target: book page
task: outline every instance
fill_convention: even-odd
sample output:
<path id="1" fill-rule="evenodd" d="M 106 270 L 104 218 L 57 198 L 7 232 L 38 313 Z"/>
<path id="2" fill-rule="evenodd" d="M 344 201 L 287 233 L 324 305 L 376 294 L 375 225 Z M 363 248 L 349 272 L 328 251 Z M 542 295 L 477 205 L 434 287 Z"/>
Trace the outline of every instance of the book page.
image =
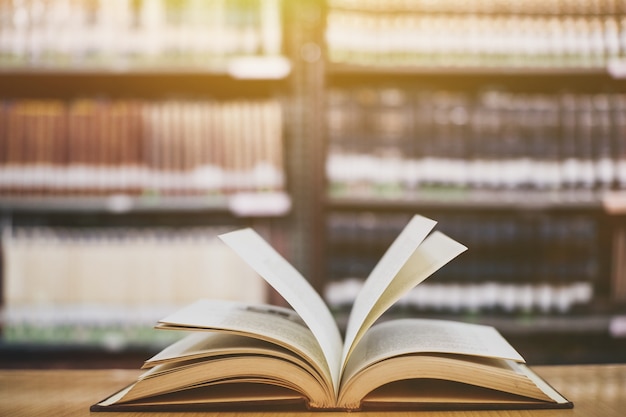
<path id="1" fill-rule="evenodd" d="M 342 356 L 342 364 L 343 364 L 361 332 L 365 322 L 371 311 L 376 305 L 382 295 L 395 277 L 435 225 L 435 221 L 416 214 L 394 241 L 379 261 L 366 280 L 353 305 L 348 322 Z"/>
<path id="2" fill-rule="evenodd" d="M 363 335 L 385 311 L 410 290 L 423 281 L 451 260 L 468 248 L 440 232 L 436 231 L 426 238 L 402 267 L 368 312 L 355 336 L 350 349 L 346 351 L 344 361 Z"/>
<path id="3" fill-rule="evenodd" d="M 143 363 L 142 369 L 146 369 L 163 364 L 185 364 L 199 360 L 209 360 L 214 357 L 229 355 L 262 355 L 286 359 L 298 364 L 314 375 L 317 371 L 311 365 L 311 361 L 308 357 L 304 359 L 300 353 L 295 353 L 293 349 L 287 349 L 279 344 L 261 339 L 235 333 L 219 331 L 195 331 L 176 342 L 168 346 Z"/>
<path id="4" fill-rule="evenodd" d="M 294 309 L 314 334 L 323 352 L 329 369 L 331 370 L 333 385 L 337 393 L 341 364 L 341 356 L 342 342 L 341 335 L 333 316 L 321 297 L 304 277 L 286 260 L 259 235 L 253 230 L 248 228 L 220 235 L 220 238 L 230 247 L 273 287 Z"/>
<path id="5" fill-rule="evenodd" d="M 489 326 L 441 320 L 425 319 L 399 319 L 384 322 L 373 327 L 364 336 L 351 355 L 343 378 L 342 383 L 355 375 L 358 371 L 387 358 L 400 355 L 420 353 L 437 353 L 454 354 L 501 359 L 507 359 L 519 362 L 524 361 L 520 354 L 503 338 L 497 330 Z"/>
<path id="6" fill-rule="evenodd" d="M 226 331 L 230 333 L 247 335 L 277 344 L 290 350 L 307 359 L 318 372 L 325 377 L 329 384 L 332 378 L 323 353 L 312 332 L 295 312 L 286 308 L 262 304 L 250 304 L 231 301 L 213 300 L 199 300 L 159 320 L 158 328 L 188 330 L 207 330 Z"/>

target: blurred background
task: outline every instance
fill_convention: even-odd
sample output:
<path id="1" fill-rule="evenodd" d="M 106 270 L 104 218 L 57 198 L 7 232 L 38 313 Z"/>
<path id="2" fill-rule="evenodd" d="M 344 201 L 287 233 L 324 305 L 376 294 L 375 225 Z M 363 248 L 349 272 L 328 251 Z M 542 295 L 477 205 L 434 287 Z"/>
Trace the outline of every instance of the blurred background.
<path id="1" fill-rule="evenodd" d="M 200 297 L 282 303 L 281 299 L 216 238 L 222 232 L 253 226 L 303 274 L 326 299 L 341 326 L 365 276 L 415 212 L 438 220 L 438 228 L 470 249 L 411 292 L 383 317 L 416 316 L 447 318 L 495 325 L 532 364 L 626 362 L 626 1 L 622 0 L 76 0 L 0 0 L 0 367 L 137 367 L 149 356 L 181 335 L 151 329 L 159 318 Z"/>

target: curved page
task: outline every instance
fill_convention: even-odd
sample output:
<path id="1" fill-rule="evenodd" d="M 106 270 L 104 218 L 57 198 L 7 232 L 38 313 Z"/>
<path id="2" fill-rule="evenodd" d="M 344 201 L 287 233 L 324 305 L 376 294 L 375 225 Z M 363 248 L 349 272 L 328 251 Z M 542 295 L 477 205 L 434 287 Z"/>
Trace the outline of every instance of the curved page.
<path id="1" fill-rule="evenodd" d="M 259 304 L 249 304 L 230 301 L 216 300 L 199 300 L 175 312 L 160 320 L 157 328 L 183 330 L 211 330 L 224 331 L 251 336 L 277 344 L 290 350 L 307 359 L 316 370 L 328 381 L 326 385 L 331 385 L 332 379 L 331 373 L 325 362 L 325 358 L 317 341 L 311 330 L 305 324 L 296 313 L 289 309 L 274 306 Z"/>
<path id="2" fill-rule="evenodd" d="M 331 373 L 334 388 L 337 393 L 341 363 L 342 339 L 336 323 L 329 309 L 320 296 L 305 278 L 258 234 L 253 230 L 249 228 L 220 235 L 221 239 L 230 247 L 275 289 L 295 310 L 314 334 L 323 352 Z"/>
<path id="3" fill-rule="evenodd" d="M 379 261 L 366 280 L 353 305 L 346 331 L 345 344 L 343 348 L 342 360 L 343 364 L 360 335 L 368 326 L 363 326 L 371 311 L 377 304 L 382 295 L 395 277 L 435 225 L 435 221 L 420 215 L 415 215 L 405 227 Z"/>
<path id="4" fill-rule="evenodd" d="M 421 353 L 451 354 L 511 360 L 518 362 L 524 362 L 523 358 L 497 330 L 491 326 L 476 324 L 434 319 L 398 319 L 384 322 L 376 325 L 364 336 L 349 359 L 343 379 L 344 383 L 358 372 L 377 362 L 396 356 Z"/>
<path id="5" fill-rule="evenodd" d="M 359 312 L 362 317 L 359 326 L 351 336 L 353 340 L 346 339 L 343 361 L 344 367 L 347 359 L 359 340 L 381 315 L 405 294 L 461 253 L 468 249 L 465 246 L 448 237 L 442 233 L 435 231 L 420 244 L 392 278 L 390 283 L 383 289 L 382 293 L 377 293 L 377 298 L 368 311 Z"/>

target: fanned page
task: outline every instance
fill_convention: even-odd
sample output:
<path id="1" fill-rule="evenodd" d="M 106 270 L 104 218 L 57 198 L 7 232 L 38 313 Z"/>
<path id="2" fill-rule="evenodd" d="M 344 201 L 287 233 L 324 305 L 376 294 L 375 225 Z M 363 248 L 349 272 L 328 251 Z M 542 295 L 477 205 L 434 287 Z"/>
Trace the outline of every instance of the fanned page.
<path id="1" fill-rule="evenodd" d="M 315 336 L 322 350 L 332 377 L 333 386 L 336 394 L 338 392 L 339 376 L 341 369 L 341 360 L 342 342 L 341 335 L 332 314 L 321 297 L 302 275 L 258 234 L 253 230 L 248 228 L 220 235 L 220 238 L 230 247 L 260 275 L 283 297 L 300 316 Z"/>
<path id="2" fill-rule="evenodd" d="M 326 361 L 320 346 L 312 332 L 293 311 L 281 307 L 259 304 L 252 304 L 221 300 L 199 300 L 159 320 L 158 328 L 164 329 L 209 330 L 221 330 L 236 334 L 245 335 L 274 343 L 286 348 L 307 359 L 328 381 L 332 380 L 330 369 L 326 365 Z"/>
<path id="3" fill-rule="evenodd" d="M 342 363 L 344 367 L 350 353 L 368 328 L 394 303 L 398 300 L 408 291 L 420 283 L 437 270 L 468 248 L 439 232 L 435 232 L 427 238 L 428 233 L 432 230 L 437 222 L 419 215 L 415 215 L 392 244 L 368 277 L 353 306 L 348 323 L 345 342 L 342 355 Z"/>
<path id="4" fill-rule="evenodd" d="M 344 381 L 350 379 L 356 372 L 384 359 L 396 356 L 419 353 L 452 354 L 511 360 L 517 362 L 525 362 L 522 357 L 501 335 L 497 330 L 490 326 L 433 319 L 398 319 L 384 322 L 372 327 L 362 339 L 351 355 L 343 377 Z"/>

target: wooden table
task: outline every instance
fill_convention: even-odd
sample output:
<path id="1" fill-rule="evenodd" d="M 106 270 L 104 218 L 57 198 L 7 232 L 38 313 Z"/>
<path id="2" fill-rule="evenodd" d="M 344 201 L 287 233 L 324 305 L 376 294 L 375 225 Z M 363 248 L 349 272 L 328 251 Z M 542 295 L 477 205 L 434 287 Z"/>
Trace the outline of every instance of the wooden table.
<path id="1" fill-rule="evenodd" d="M 0 370 L 0 416 L 90 416 L 89 406 L 128 384 L 135 379 L 139 372 L 131 370 Z M 496 416 L 519 417 L 539 416 L 544 417 L 583 417 L 619 417 L 626 416 L 626 364 L 619 365 L 569 366 L 553 366 L 535 367 L 534 369 L 563 394 L 574 402 L 574 409 L 547 410 L 447 412 L 382 412 L 345 413 L 335 412 L 324 413 L 318 412 L 306 412 L 297 414 L 317 417 L 346 415 L 370 417 L 377 416 L 388 416 L 403 417 L 411 415 L 447 417 L 455 416 L 460 417 Z M 246 413 L 187 413 L 177 414 L 185 417 L 206 416 L 242 416 L 249 417 L 281 415 L 285 417 L 291 413 L 266 413 L 248 412 Z M 178 415 L 173 413 L 90 413 L 96 417 L 114 416 L 119 417 L 142 415 L 152 417 Z"/>

